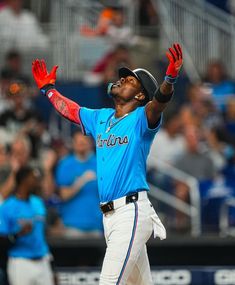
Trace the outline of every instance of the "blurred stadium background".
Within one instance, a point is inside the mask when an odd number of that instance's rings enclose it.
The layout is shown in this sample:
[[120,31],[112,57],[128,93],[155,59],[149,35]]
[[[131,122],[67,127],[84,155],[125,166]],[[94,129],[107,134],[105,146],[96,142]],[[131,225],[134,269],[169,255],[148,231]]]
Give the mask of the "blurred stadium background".
[[[176,86],[175,94],[170,106],[164,114],[164,124],[153,144],[148,163],[148,180],[151,188],[150,198],[167,229],[168,237],[166,241],[150,240],[148,249],[155,285],[172,285],[176,284],[229,285],[235,284],[235,80],[235,0],[230,0],[93,0],[1,0],[0,5],[0,194],[2,204],[14,191],[14,172],[28,162],[40,170],[42,177],[40,192],[48,211],[47,234],[59,285],[98,285],[99,272],[106,247],[101,231],[96,235],[92,233],[96,228],[68,227],[62,212],[65,203],[61,194],[59,170],[61,160],[72,151],[76,152],[72,140],[72,133],[78,127],[61,118],[52,108],[49,102],[36,89],[31,77],[31,61],[36,58],[44,58],[49,68],[59,64],[57,87],[61,93],[87,107],[96,108],[112,106],[106,92],[107,83],[115,80],[118,68],[124,65],[131,68],[142,67],[151,71],[161,83],[163,79],[167,64],[165,50],[174,42],[181,42],[184,53],[184,66]],[[76,218],[83,222],[91,210],[85,207]],[[0,258],[4,272],[3,253]],[[76,215],[71,208],[70,216]]]

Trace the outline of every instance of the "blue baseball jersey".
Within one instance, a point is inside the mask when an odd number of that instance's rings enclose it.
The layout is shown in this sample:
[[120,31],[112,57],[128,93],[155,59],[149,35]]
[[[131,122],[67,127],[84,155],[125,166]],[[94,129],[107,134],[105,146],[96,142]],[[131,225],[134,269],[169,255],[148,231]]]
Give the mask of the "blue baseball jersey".
[[[103,231],[102,220],[102,215],[99,206],[99,201],[97,181],[93,180],[86,183],[75,196],[61,204],[60,211],[61,217],[65,226],[79,229],[85,231],[89,231],[94,230]],[[89,158],[85,161],[81,161],[76,157],[77,156],[73,154],[67,156],[61,160],[57,168],[56,173],[56,181],[58,186],[61,187],[71,186],[75,181],[75,180],[81,176],[87,171],[92,171],[96,173],[96,159],[95,154],[91,154]]]
[[146,178],[146,162],[153,139],[159,129],[162,117],[155,129],[149,129],[145,107],[140,107],[121,118],[114,118],[115,110],[110,108],[95,110],[82,107],[79,113],[84,134],[90,135],[94,138],[96,143],[97,163],[97,171],[99,195],[101,202],[107,202],[127,195],[143,189],[149,190]]
[[31,258],[42,257],[48,254],[48,247],[45,238],[45,221],[46,211],[42,200],[38,196],[31,195],[28,200],[24,200],[18,199],[15,195],[9,198],[1,205],[0,210],[0,234],[5,235],[9,235],[18,233],[21,229],[23,223],[28,222],[32,223],[32,231],[27,234],[17,238],[15,243],[10,249],[8,253],[9,256],[12,257]]

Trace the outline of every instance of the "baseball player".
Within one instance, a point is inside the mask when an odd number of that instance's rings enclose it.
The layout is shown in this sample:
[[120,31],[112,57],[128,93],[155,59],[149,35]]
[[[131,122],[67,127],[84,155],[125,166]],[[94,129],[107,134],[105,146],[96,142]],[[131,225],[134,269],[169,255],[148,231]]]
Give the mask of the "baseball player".
[[5,239],[5,243],[11,245],[8,252],[8,261],[7,272],[10,285],[52,285],[54,284],[52,271],[50,265],[48,246],[45,239],[45,208],[40,198],[32,194],[38,184],[37,177],[33,169],[27,166],[21,168],[16,174],[16,184],[17,186],[15,194],[6,200],[0,209],[0,241]]
[[183,62],[182,55],[182,50],[179,44],[175,43],[167,53],[169,63],[163,83],[159,86],[154,77],[146,70],[141,68],[133,70],[124,67],[119,69],[119,80],[115,83],[110,83],[108,87],[108,94],[113,98],[115,109],[107,108],[94,110],[83,107],[61,95],[55,88],[57,65],[48,74],[44,60],[35,60],[32,64],[32,73],[38,87],[48,98],[58,112],[63,116],[71,121],[81,125],[84,134],[92,136],[96,142],[97,162],[97,173],[100,203],[100,207],[103,213],[104,230],[107,246],[100,277],[100,285],[124,284],[147,285],[153,284],[152,281],[146,248],[146,243],[154,230],[154,237],[158,236],[161,239],[166,239],[165,229],[149,201],[147,195],[149,188],[146,181],[146,161],[153,138],[161,126],[162,112],[172,97],[176,80]]

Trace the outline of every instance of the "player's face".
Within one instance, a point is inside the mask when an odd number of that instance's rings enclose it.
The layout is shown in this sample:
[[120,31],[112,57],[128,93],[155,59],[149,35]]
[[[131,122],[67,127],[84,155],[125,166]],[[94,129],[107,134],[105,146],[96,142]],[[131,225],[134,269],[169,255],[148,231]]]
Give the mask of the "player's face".
[[128,76],[124,78],[123,77],[114,84],[112,88],[112,94],[113,98],[121,99],[124,101],[128,102],[132,100],[134,100],[135,96],[142,92],[141,84],[140,83],[135,77],[131,76]]

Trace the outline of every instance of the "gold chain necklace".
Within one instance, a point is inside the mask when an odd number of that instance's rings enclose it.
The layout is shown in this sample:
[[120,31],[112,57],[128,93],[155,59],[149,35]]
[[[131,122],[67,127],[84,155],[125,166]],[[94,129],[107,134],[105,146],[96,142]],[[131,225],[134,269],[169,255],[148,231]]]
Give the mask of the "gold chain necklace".
[[116,125],[122,120],[130,114],[128,113],[118,119],[116,122],[112,122],[113,118],[114,120],[114,115],[110,118],[109,125],[106,131],[107,134],[111,129],[112,128]]

